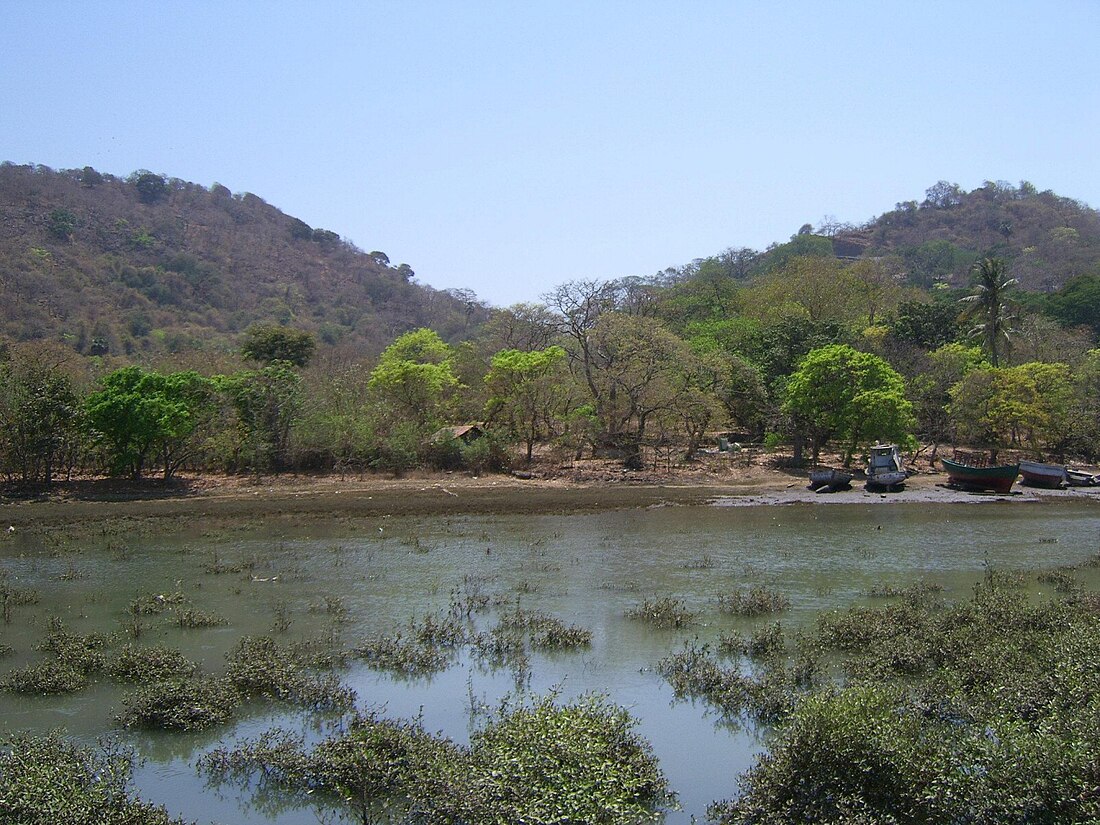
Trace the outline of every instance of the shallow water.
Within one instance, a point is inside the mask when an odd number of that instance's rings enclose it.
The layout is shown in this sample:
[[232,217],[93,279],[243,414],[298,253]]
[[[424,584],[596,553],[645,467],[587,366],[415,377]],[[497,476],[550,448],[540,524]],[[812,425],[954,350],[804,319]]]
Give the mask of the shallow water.
[[[695,638],[706,643],[730,628],[745,631],[776,618],[739,619],[719,613],[716,595],[760,583],[786,593],[793,607],[780,618],[786,628],[810,622],[819,611],[875,601],[861,595],[874,585],[902,586],[922,578],[942,584],[947,598],[965,598],[988,565],[1010,571],[1083,563],[1100,551],[1100,511],[1094,503],[984,503],[978,505],[895,505],[724,507],[670,507],[574,516],[367,519],[329,524],[317,520],[275,534],[252,526],[204,535],[202,528],[136,535],[116,528],[93,535],[6,535],[0,545],[0,565],[14,585],[39,591],[40,604],[13,608],[11,625],[0,625],[0,642],[15,650],[0,662],[0,673],[41,658],[32,648],[45,635],[48,616],[59,616],[73,632],[108,631],[125,643],[129,600],[146,594],[183,592],[197,607],[226,617],[226,627],[186,630],[172,625],[167,615],[147,617],[139,642],[173,645],[214,673],[224,668],[224,657],[240,637],[285,627],[279,636],[297,640],[336,630],[346,646],[447,607],[453,594],[484,594],[550,613],[593,631],[588,650],[533,658],[527,689],[573,696],[596,690],[633,711],[679,797],[684,810],[667,815],[669,824],[702,820],[707,803],[736,794],[738,778],[762,748],[764,732],[721,724],[701,705],[678,702],[653,668],[660,659]],[[193,765],[204,751],[275,724],[312,730],[308,716],[260,704],[233,726],[193,735],[123,733],[145,759],[136,778],[140,795],[198,822],[317,823],[317,811],[266,800],[257,805],[235,785],[208,790]],[[465,659],[433,679],[400,680],[353,662],[341,675],[365,704],[396,718],[422,715],[426,727],[464,742],[469,736],[471,706],[491,705],[518,687],[513,675]],[[7,731],[63,729],[88,741],[110,730],[128,688],[104,680],[70,697],[22,697],[0,693],[0,723]],[[682,599],[699,617],[694,627],[658,631],[623,614],[647,597],[669,595]],[[336,627],[327,608],[335,597],[347,611],[346,621]],[[1079,574],[1089,587],[1097,585],[1092,569]]]

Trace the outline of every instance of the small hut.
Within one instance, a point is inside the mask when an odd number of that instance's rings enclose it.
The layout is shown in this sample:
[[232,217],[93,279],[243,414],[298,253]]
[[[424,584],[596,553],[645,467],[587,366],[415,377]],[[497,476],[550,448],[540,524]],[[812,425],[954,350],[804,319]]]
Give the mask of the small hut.
[[432,443],[440,443],[448,441],[457,441],[464,445],[468,445],[485,436],[483,425],[479,422],[460,425],[453,425],[444,427],[435,432],[430,439]]

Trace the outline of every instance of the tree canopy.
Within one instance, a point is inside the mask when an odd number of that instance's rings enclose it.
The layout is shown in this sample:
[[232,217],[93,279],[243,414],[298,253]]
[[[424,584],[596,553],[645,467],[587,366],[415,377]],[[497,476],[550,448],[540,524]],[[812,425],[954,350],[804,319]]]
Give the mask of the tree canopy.
[[915,423],[911,403],[906,399],[903,379],[887,362],[875,355],[858,351],[847,345],[831,345],[810,351],[787,383],[784,409],[792,418],[795,432],[808,434],[816,463],[821,448],[828,440],[837,439],[846,445],[846,463],[850,461],[855,449],[882,440],[909,443]]
[[103,445],[112,472],[129,474],[133,479],[140,479],[150,459],[161,458],[165,478],[169,478],[178,462],[177,451],[196,428],[209,390],[209,381],[193,371],[164,374],[129,365],[103,377],[102,389],[89,395],[85,402],[86,419],[94,440]]
[[316,348],[316,342],[313,335],[303,330],[298,330],[276,325],[258,324],[247,328],[241,350],[242,354],[247,358],[269,364],[275,361],[285,361],[300,367],[304,366],[308,363]]

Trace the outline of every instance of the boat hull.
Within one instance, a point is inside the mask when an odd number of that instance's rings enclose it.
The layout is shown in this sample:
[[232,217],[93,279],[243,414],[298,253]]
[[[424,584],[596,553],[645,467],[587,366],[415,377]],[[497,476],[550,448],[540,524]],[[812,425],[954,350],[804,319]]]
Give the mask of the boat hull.
[[833,469],[811,470],[809,487],[817,491],[835,491],[849,486],[853,478],[853,474]]
[[1067,469],[1066,474],[1066,481],[1069,486],[1075,486],[1086,487],[1097,486],[1099,477],[1084,471]]
[[1019,474],[1019,464],[985,467],[975,467],[946,459],[940,459],[948,476],[950,484],[964,489],[983,490],[990,490],[1001,493],[1008,493]]
[[1062,466],[1030,461],[1020,461],[1019,469],[1024,482],[1028,485],[1050,489],[1059,489],[1066,480],[1066,468]]
[[905,471],[880,471],[869,474],[866,483],[867,487],[873,489],[890,489],[898,487],[905,483],[908,475]]

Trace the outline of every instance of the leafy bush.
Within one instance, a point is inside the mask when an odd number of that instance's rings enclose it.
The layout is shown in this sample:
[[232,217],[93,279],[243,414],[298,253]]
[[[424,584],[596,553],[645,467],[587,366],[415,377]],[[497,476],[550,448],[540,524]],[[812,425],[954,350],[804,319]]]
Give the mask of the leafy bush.
[[530,704],[506,709],[472,737],[467,760],[434,761],[430,768],[449,792],[436,795],[432,801],[437,816],[446,821],[487,822],[538,822],[633,823],[660,818],[655,809],[669,801],[667,783],[648,743],[634,733],[635,720],[624,710],[593,696],[560,705],[551,697],[543,697]]
[[190,676],[195,670],[197,665],[184,657],[180,650],[161,646],[138,647],[133,645],[126,645],[107,665],[107,672],[116,679],[127,682],[148,683],[166,680],[175,677]]
[[354,654],[365,661],[370,667],[410,675],[425,675],[443,671],[449,666],[451,659],[450,654],[434,646],[425,644],[414,638],[406,638],[400,631],[390,636],[378,636],[363,643],[354,649]]
[[671,802],[666,782],[647,743],[633,732],[635,722],[626,711],[593,697],[562,705],[549,696],[525,705],[504,708],[473,736],[468,749],[425,732],[419,723],[381,719],[374,715],[359,715],[343,730],[306,753],[301,738],[276,730],[231,750],[218,749],[203,758],[199,768],[219,779],[247,780],[258,771],[262,785],[272,785],[304,796],[321,792],[356,807],[361,821],[376,821],[384,811],[390,821],[460,822],[477,823],[515,822],[596,823],[624,825],[659,819],[659,808]]
[[525,635],[534,649],[560,649],[588,646],[591,642],[592,632],[582,627],[567,624],[556,617],[542,612],[526,610],[518,607],[513,611],[503,616],[493,632],[501,634],[516,634]]
[[227,620],[221,616],[210,612],[190,607],[176,609],[174,622],[181,628],[197,629],[229,625]]
[[463,451],[461,443],[457,439],[448,438],[432,440],[427,448],[426,463],[431,467],[438,470],[455,470],[463,466]]
[[89,674],[103,667],[104,660],[103,649],[107,643],[107,638],[101,634],[80,635],[68,633],[58,619],[50,621],[50,630],[44,640],[36,646],[38,650],[54,654],[53,658],[10,672],[0,685],[3,689],[19,693],[54,694],[74,692],[87,686]]
[[787,715],[794,703],[799,680],[796,670],[788,671],[778,667],[748,677],[738,669],[722,668],[705,647],[688,646],[682,651],[665,658],[658,663],[657,670],[671,685],[678,698],[700,698],[714,707],[728,720],[748,716],[762,723],[774,724]]
[[110,742],[95,748],[87,748],[66,741],[56,734],[41,736],[21,734],[6,738],[0,744],[0,807],[3,821],[9,825],[99,825],[104,822],[125,825],[183,825],[182,820],[170,818],[163,808],[147,803],[132,795],[130,788],[133,766],[133,754]]
[[127,727],[158,728],[183,731],[201,730],[227,722],[242,700],[237,689],[229,679],[205,677],[194,679],[159,682],[142,688],[124,700],[124,710],[116,717],[120,724]]
[[173,606],[182,604],[186,601],[183,594],[179,592],[164,594],[144,594],[131,600],[128,606],[128,613],[136,615],[158,615]]
[[783,593],[771,590],[762,586],[754,586],[750,590],[718,595],[719,608],[724,612],[742,616],[754,616],[786,611],[790,608],[790,599]]
[[683,601],[669,597],[662,597],[651,600],[647,597],[642,604],[630,609],[625,613],[628,618],[641,620],[660,628],[680,628],[694,622],[695,614],[687,608]]
[[53,659],[11,671],[0,684],[3,689],[12,692],[43,695],[75,692],[87,686],[88,678],[85,670],[59,659]]
[[507,467],[509,459],[507,451],[498,441],[490,436],[484,436],[464,445],[460,448],[462,465],[473,474],[480,474],[490,471],[498,471]]
[[227,679],[241,692],[254,697],[273,698],[319,710],[346,709],[354,706],[355,692],[341,684],[335,676],[316,674],[308,671],[302,657],[290,649],[280,646],[271,637],[244,637],[228,655]]
[[712,807],[711,818],[721,824],[801,821],[826,822],[1093,822],[1100,818],[1100,800],[1094,792],[1100,755],[1100,619],[1080,597],[1033,602],[991,573],[976,588],[972,599],[951,605],[919,598],[873,610],[862,608],[822,616],[805,646],[836,653],[846,684],[804,694],[780,728],[767,755],[743,778],[741,797]]

